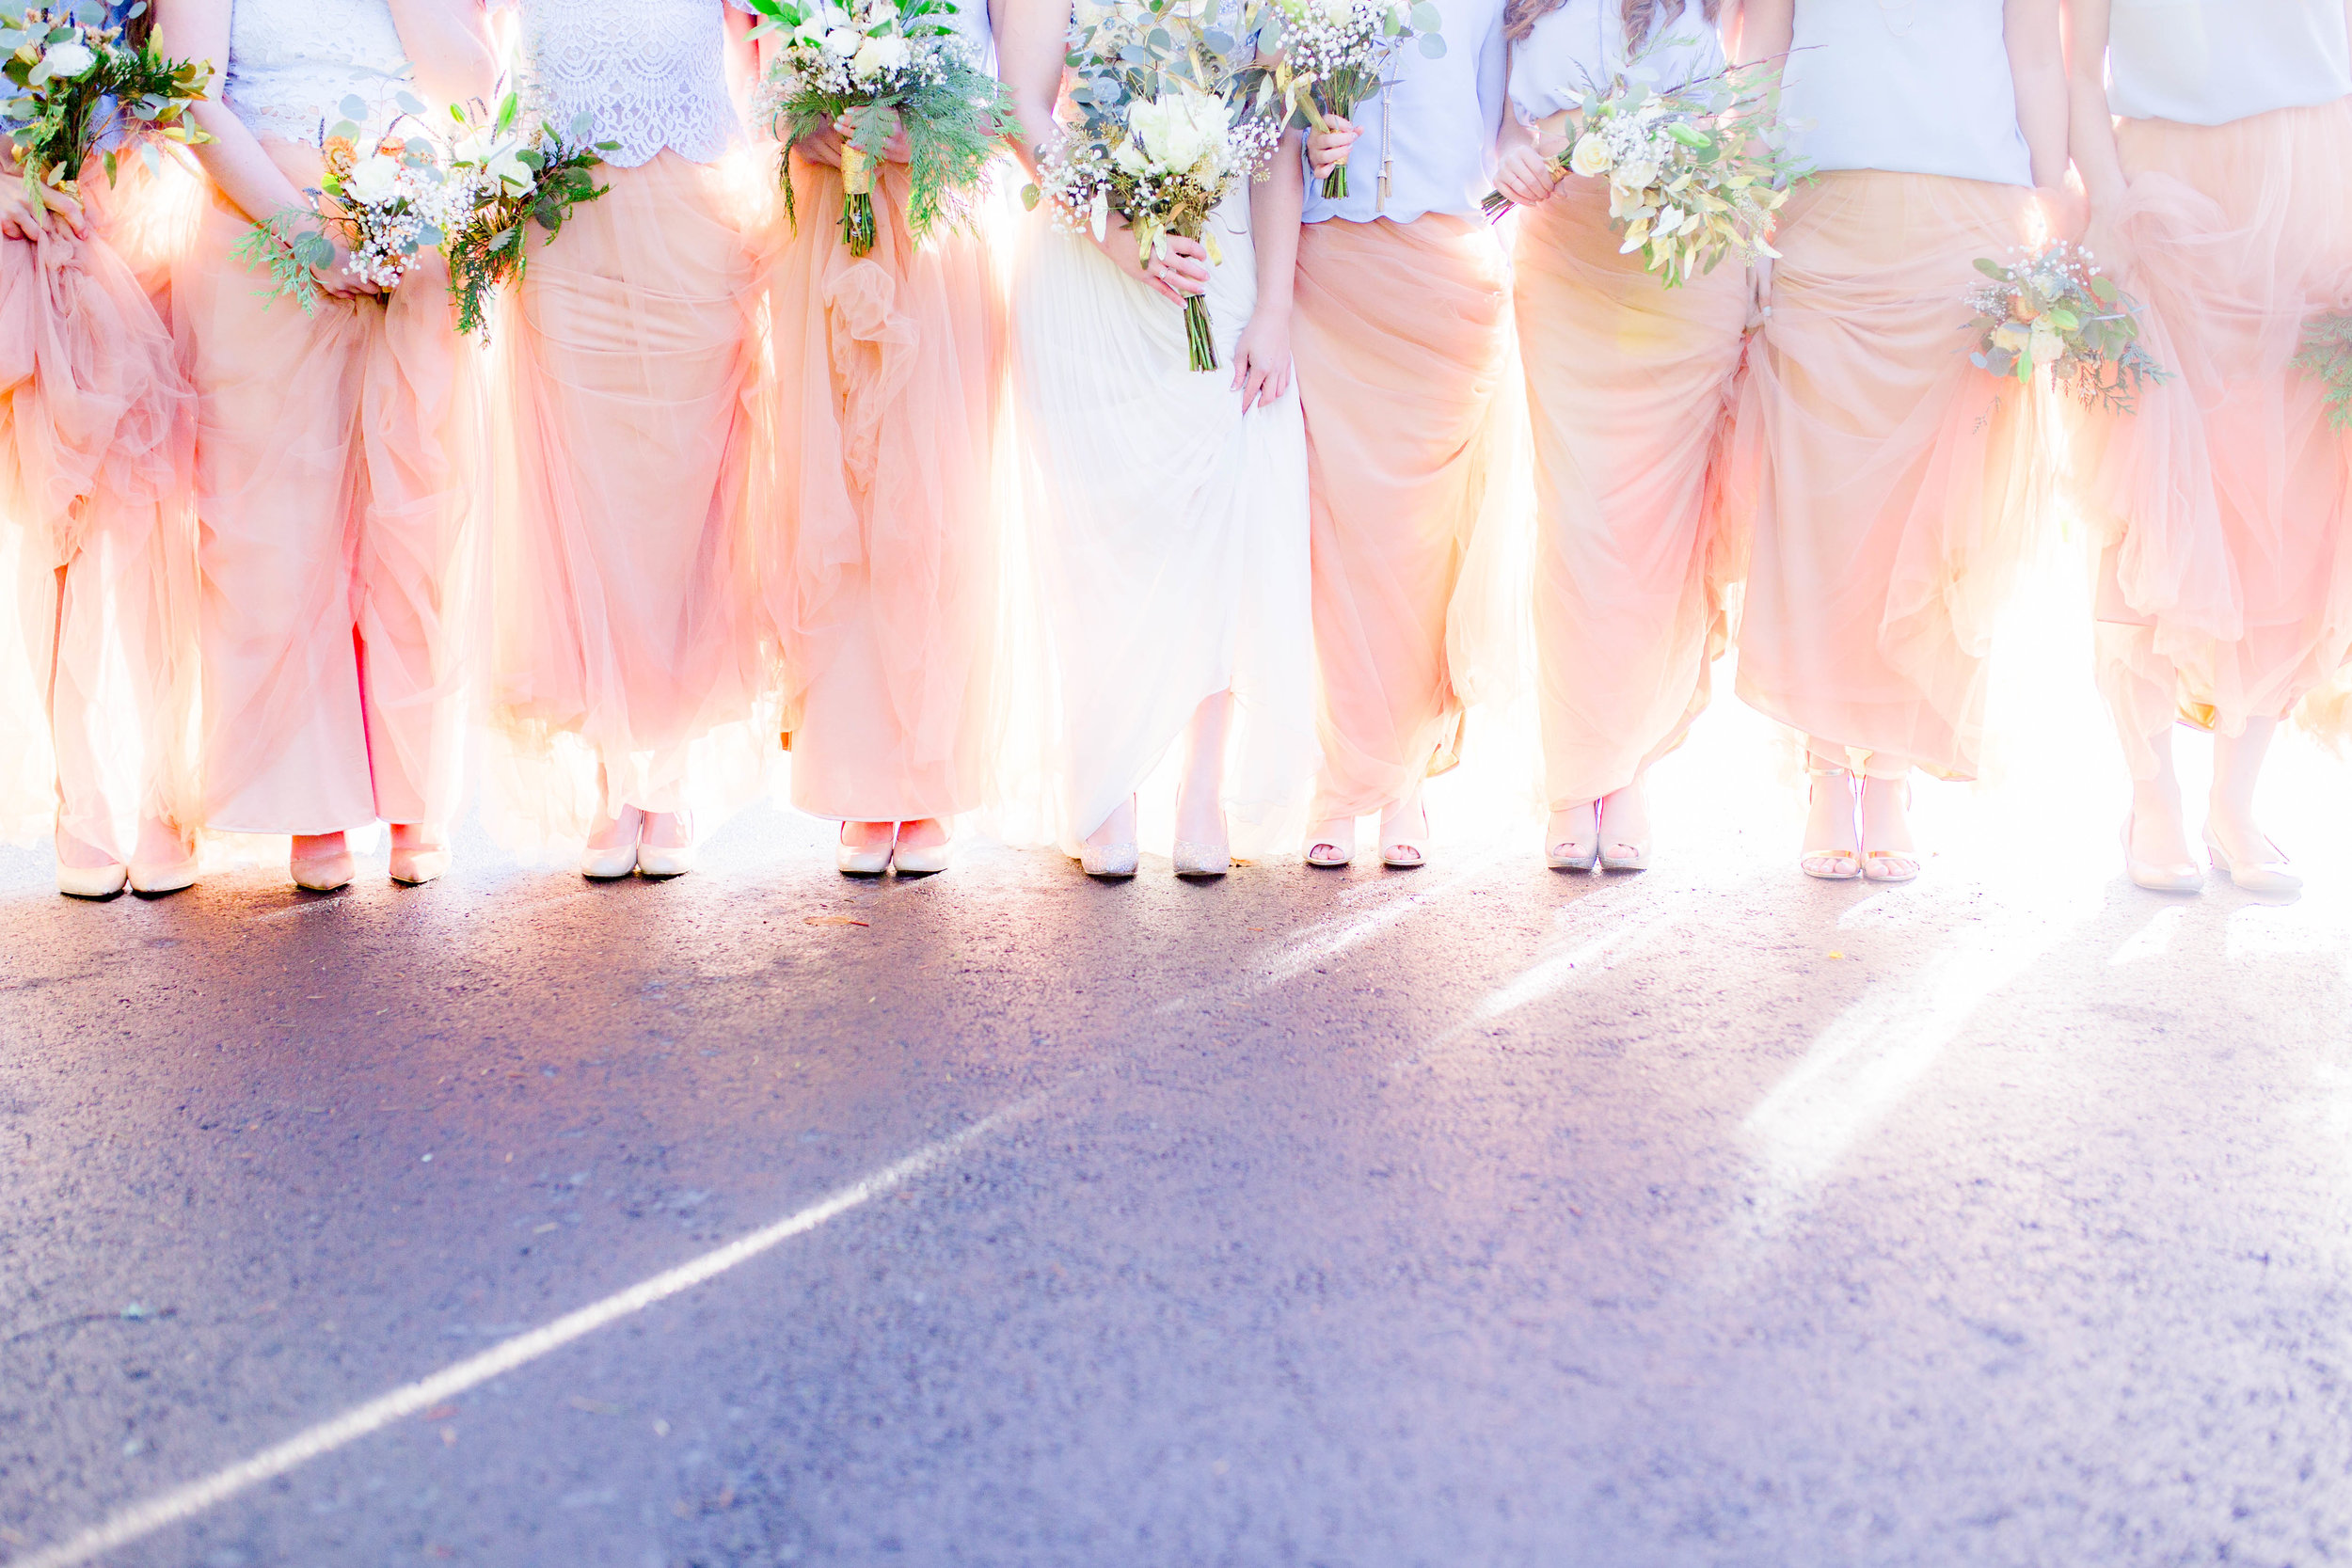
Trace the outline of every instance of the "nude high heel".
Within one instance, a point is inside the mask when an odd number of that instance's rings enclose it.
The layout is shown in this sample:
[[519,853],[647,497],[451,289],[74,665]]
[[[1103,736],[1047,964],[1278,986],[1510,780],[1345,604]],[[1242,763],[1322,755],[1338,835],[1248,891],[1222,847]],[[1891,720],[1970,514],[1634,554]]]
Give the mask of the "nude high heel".
[[389,875],[390,879],[406,886],[421,886],[436,880],[445,875],[453,863],[452,851],[445,844],[428,843],[421,845],[403,846],[395,842],[390,848],[389,856]]
[[593,826],[580,863],[580,875],[590,880],[613,880],[628,877],[636,870],[639,859],[639,837],[643,823],[643,813],[636,807],[624,805],[617,817],[602,817]]
[[2265,846],[2272,858],[2261,861],[2233,860],[2219,843],[2209,821],[2203,835],[2213,867],[2227,874],[2234,885],[2245,891],[2267,894],[2297,893],[2303,888],[2303,878],[2287,870],[2289,861],[2274,841],[2265,838]]
[[1592,872],[1600,862],[1598,817],[1598,801],[1593,801],[1560,815],[1577,815],[1577,834],[1549,844],[1545,854],[1547,867],[1554,870]]
[[290,855],[289,868],[291,879],[296,886],[307,891],[322,893],[333,892],[348,885],[356,874],[356,863],[342,833],[314,835],[324,842],[306,851],[297,847]]
[[[1857,824],[1854,834],[1857,847],[1850,848],[1835,846],[1806,848],[1801,852],[1801,868],[1806,876],[1826,880],[1847,880],[1860,879],[1864,868],[1859,847],[1860,832]],[[1808,805],[1825,780],[1835,779],[1846,794],[1850,815],[1853,812],[1855,792],[1851,775],[1845,768],[1809,768]]]
[[2135,884],[2149,891],[2195,894],[2202,892],[2203,875],[2193,863],[2156,863],[2138,860],[2134,849],[2136,813],[2127,815],[2120,836],[2128,877]]
[[857,877],[880,877],[887,871],[892,862],[896,840],[896,823],[891,836],[860,847],[851,845],[846,837],[849,824],[844,822],[836,847],[836,868],[842,875]]
[[1404,869],[1420,868],[1426,863],[1427,816],[1425,806],[1416,796],[1414,803],[1420,825],[1419,831],[1411,835],[1389,830],[1387,813],[1383,814],[1381,824],[1381,856],[1383,863],[1389,867]]
[[1321,868],[1343,868],[1351,864],[1356,846],[1357,822],[1354,817],[1329,819],[1320,824],[1311,832],[1304,855],[1305,863]]
[[[892,866],[901,876],[930,876],[945,872],[949,866],[953,843],[952,838],[945,838],[935,845],[915,845],[905,842],[905,829],[919,824],[901,824],[892,852]],[[943,831],[947,825],[942,821]]]
[[[646,813],[637,847],[637,870],[642,877],[660,879],[686,875],[694,869],[697,862],[691,814],[682,811],[675,813]],[[653,843],[646,835],[659,826],[674,824],[681,842],[675,844]]]
[[1603,872],[1642,872],[1648,868],[1649,846],[1646,840],[1646,822],[1643,839],[1612,835],[1612,809],[1621,799],[1629,802],[1626,808],[1645,817],[1645,800],[1642,794],[1643,785],[1639,778],[1598,802],[1597,824],[1598,864]]
[[64,850],[68,841],[81,846],[81,842],[59,827],[55,832],[56,886],[61,895],[94,900],[110,898],[120,893],[127,883],[129,872],[126,864],[110,861],[96,866],[75,866],[68,863]]

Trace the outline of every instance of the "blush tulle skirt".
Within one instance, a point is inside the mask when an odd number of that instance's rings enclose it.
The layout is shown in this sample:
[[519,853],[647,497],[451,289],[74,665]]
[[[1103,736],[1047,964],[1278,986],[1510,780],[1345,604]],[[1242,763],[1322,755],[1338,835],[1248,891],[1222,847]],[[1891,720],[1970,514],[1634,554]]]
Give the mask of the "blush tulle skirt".
[[1751,533],[1751,560],[1740,636],[1739,693],[1754,707],[1806,735],[1817,756],[1893,777],[1915,766],[1946,778],[1975,778],[1984,741],[1985,665],[1995,618],[2021,572],[2042,546],[2054,453],[2046,395],[1991,376],[1967,359],[1968,294],[1983,281],[1975,261],[2009,258],[2028,241],[2031,193],[2024,188],[1931,175],[1838,170],[1799,189],[1782,213],[1769,317],[1750,348],[1726,471],[1734,518]]
[[578,208],[556,236],[533,238],[526,275],[498,322],[499,395],[494,404],[496,644],[486,793],[493,830],[526,846],[580,840],[598,816],[629,807],[717,816],[755,795],[776,737],[772,705],[761,701],[764,664],[754,518],[766,514],[759,443],[772,427],[771,385],[763,374],[757,223],[749,159],[701,166],[666,150],[645,166],[600,169],[609,193]]
[[843,190],[837,169],[793,160],[797,226],[779,245],[770,284],[778,387],[776,508],[760,525],[768,557],[763,575],[783,676],[782,726],[790,740],[792,803],[818,816],[880,821],[951,818],[983,804],[999,722],[996,647],[1000,557],[994,470],[1005,358],[1005,298],[987,237],[959,229],[935,232],[917,246],[906,225],[906,167],[883,165],[874,200],[879,230],[870,254],[854,258],[835,231]]
[[1549,201],[1519,213],[1515,248],[1516,309],[1533,431],[1537,527],[1532,590],[1545,794],[1554,811],[1601,798],[1629,784],[1645,766],[1676,747],[1710,697],[1709,666],[1725,648],[1741,553],[1720,503],[1720,468],[1750,306],[1748,271],[1731,263],[1671,290],[1618,246],[1604,182],[1567,179]]
[[[197,509],[200,520],[204,819],[214,830],[320,834],[386,821],[444,826],[455,816],[464,780],[464,743],[479,644],[472,617],[482,540],[479,356],[456,336],[443,270],[429,257],[389,296],[320,300],[313,314],[262,293],[266,278],[232,254],[249,222],[216,194],[172,277],[172,309],[197,396]],[[315,152],[272,145],[295,178],[315,178]]]
[[2175,379],[2142,391],[2135,415],[2086,417],[2077,461],[2077,502],[2105,547],[2098,611],[2099,670],[2135,773],[2146,777],[2158,764],[2150,741],[2176,716],[2233,735],[2251,718],[2279,718],[2314,695],[2307,718],[2334,740],[2348,735],[2341,674],[2352,654],[2352,432],[2330,425],[2318,381],[2292,364],[2312,323],[2352,309],[2352,101],[2265,114],[2211,128],[2154,120],[2122,120],[2117,133],[2130,188],[2117,221],[2132,253],[2123,282],[2139,298],[2144,342]]
[[151,292],[162,271],[141,240],[153,205],[187,193],[140,178],[110,190],[93,168],[88,183],[91,236],[0,241],[0,562],[9,590],[0,596],[0,830],[16,842],[46,835],[53,824],[121,863],[131,861],[144,820],[192,845],[202,813],[195,750],[199,602],[193,497],[195,404],[168,326]]
[[1510,365],[1510,293],[1503,249],[1485,221],[1434,213],[1408,224],[1330,220],[1301,229],[1295,335],[1310,469],[1316,653],[1320,670],[1322,770],[1311,816],[1317,820],[1366,814],[1410,796],[1422,779],[1459,761],[1464,708],[1449,656],[1448,621],[1458,578],[1498,473],[1498,400]]

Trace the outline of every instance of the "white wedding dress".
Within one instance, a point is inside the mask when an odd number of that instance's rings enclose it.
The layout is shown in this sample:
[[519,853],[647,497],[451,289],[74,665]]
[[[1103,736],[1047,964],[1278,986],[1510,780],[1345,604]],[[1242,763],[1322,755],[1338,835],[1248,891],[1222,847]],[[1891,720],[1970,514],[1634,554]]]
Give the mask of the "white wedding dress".
[[[1238,191],[1215,216],[1220,254],[1206,295],[1221,370],[1190,372],[1183,309],[1117,267],[1088,237],[1061,232],[1043,208],[1026,218],[1012,286],[1012,373],[1020,439],[1026,551],[1039,601],[1034,618],[1043,700],[1037,719],[1043,819],[1008,836],[1056,840],[1070,853],[1156,769],[1202,700],[1230,689],[1235,700],[1222,793],[1235,854],[1244,859],[1295,841],[1320,756],[1315,727],[1306,457],[1297,393],[1245,413],[1232,384],[1232,345],[1255,306],[1256,283],[1247,191]],[[1145,842],[1165,847],[1166,824],[1153,823]]]

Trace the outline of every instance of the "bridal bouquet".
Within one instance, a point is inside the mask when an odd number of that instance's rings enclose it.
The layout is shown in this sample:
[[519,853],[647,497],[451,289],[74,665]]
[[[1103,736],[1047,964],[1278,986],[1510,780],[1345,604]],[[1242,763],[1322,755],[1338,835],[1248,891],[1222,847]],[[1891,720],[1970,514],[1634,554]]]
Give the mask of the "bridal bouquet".
[[2352,429],[2352,314],[2323,316],[2309,324],[2298,353],[2291,364],[2321,381],[2331,425],[2338,429]]
[[[364,101],[353,95],[340,105],[345,119],[329,129],[323,142],[324,174],[309,206],[289,208],[254,226],[236,252],[249,265],[267,264],[274,293],[292,297],[310,314],[320,294],[313,269],[331,264],[335,251],[326,233],[330,226],[342,236],[351,255],[350,271],[383,291],[396,287],[425,247],[437,247],[467,211],[468,182],[451,178],[444,149],[423,135],[397,135],[398,125],[363,152],[360,121],[370,111]],[[404,119],[421,121],[425,106],[405,92],[396,98]]]
[[[1711,271],[1730,255],[1745,263],[1775,254],[1765,237],[1791,182],[1808,173],[1808,166],[1789,152],[1777,108],[1777,60],[1735,68],[1662,91],[1634,74],[1620,75],[1604,94],[1587,87],[1579,133],[1556,161],[1565,173],[1609,181],[1612,222],[1624,234],[1619,254],[1638,254],[1667,288]],[[1500,192],[1490,192],[1481,205],[1497,220],[1514,204]]]
[[2120,414],[2131,413],[2138,390],[2171,378],[2140,343],[2136,304],[2092,265],[2087,251],[2056,240],[2008,263],[1981,258],[1974,264],[1992,280],[1970,294],[1968,304],[1978,313],[1965,329],[1976,337],[1970,362],[1993,374],[2028,384],[2039,369],[2048,368],[2054,387],[2072,392],[2083,404]]
[[553,236],[577,206],[603,196],[609,187],[596,185],[595,171],[617,141],[593,141],[593,119],[583,112],[565,135],[543,120],[534,130],[518,132],[519,103],[511,90],[485,119],[480,108],[451,107],[455,128],[448,150],[448,178],[463,194],[449,203],[450,219],[444,245],[460,332],[486,331],[490,301],[499,288],[520,280],[525,268],[527,226],[534,225]]
[[[892,138],[903,130],[909,148],[909,228],[917,243],[943,222],[966,216],[965,195],[980,182],[1003,137],[1017,134],[1009,89],[972,60],[945,19],[958,8],[947,0],[749,0],[762,19],[753,33],[780,40],[762,89],[770,124],[784,146],[838,120],[847,124],[840,164],[845,195],[839,230],[853,256],[869,254],[877,237],[871,194],[875,170]],[[787,214],[796,222],[787,158],[781,174]]]
[[[1380,87],[1387,63],[1403,42],[1418,37],[1421,53],[1435,59],[1445,55],[1438,8],[1428,0],[1273,0],[1272,20],[1279,25],[1281,60],[1276,71],[1286,99],[1319,131],[1328,131],[1327,116],[1348,117]],[[1348,196],[1347,166],[1344,161],[1324,175],[1323,195],[1335,200]]]
[[[10,97],[0,107],[0,129],[16,145],[22,158],[25,194],[38,208],[46,209],[50,193],[75,198],[82,172],[92,155],[100,158],[110,184],[117,175],[121,147],[135,141],[151,160],[160,140],[193,146],[212,139],[188,118],[192,106],[207,97],[213,70],[209,63],[167,60],[144,42],[127,42],[123,28],[79,20],[68,9],[37,7],[15,12],[0,10],[0,47],[8,53],[0,66]],[[124,20],[133,22],[147,11],[144,0],[129,8]]]
[[[1052,202],[1061,228],[1104,238],[1113,212],[1124,218],[1136,236],[1139,257],[1148,260],[1168,235],[1201,240],[1214,262],[1220,258],[1210,218],[1235,185],[1260,171],[1279,141],[1287,110],[1271,73],[1256,66],[1254,43],[1218,28],[1188,8],[1186,0],[1118,0],[1099,12],[1089,8],[1073,26],[1067,62],[1078,78],[1069,94],[1079,114],[1041,160],[1037,184],[1024,192],[1025,202]],[[1193,294],[1184,301],[1189,369],[1202,372],[1218,368],[1205,297]]]

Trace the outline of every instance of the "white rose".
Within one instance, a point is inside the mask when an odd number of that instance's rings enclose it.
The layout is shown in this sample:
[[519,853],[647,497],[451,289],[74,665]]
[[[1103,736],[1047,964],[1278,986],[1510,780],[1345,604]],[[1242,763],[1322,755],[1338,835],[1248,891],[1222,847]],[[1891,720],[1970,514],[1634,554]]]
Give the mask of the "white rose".
[[2061,357],[2064,352],[2064,344],[2061,335],[2044,319],[2034,324],[2030,335],[2030,352],[2032,362],[2038,367],[2052,363]]
[[1571,153],[1569,167],[1578,176],[1590,177],[1608,171],[1614,160],[1606,142],[1598,134],[1587,133],[1578,139]]
[[823,47],[825,54],[846,60],[857,54],[864,40],[862,35],[850,27],[835,27],[825,35]]
[[1653,163],[1635,162],[1618,166],[1611,174],[1611,183],[1629,196],[1645,191],[1655,184],[1659,176],[1659,167]]
[[67,41],[47,49],[42,60],[52,79],[76,79],[89,71],[97,62],[93,52],[80,43]]
[[518,147],[510,146],[500,150],[485,164],[485,172],[500,182],[507,196],[518,198],[530,194],[535,184],[535,173],[518,158]]
[[454,163],[478,166],[486,166],[492,157],[496,145],[489,134],[477,132],[467,135],[458,140],[452,149],[452,156]]
[[1129,117],[1131,135],[1141,142],[1155,166],[1169,172],[1187,171],[1222,147],[1226,133],[1227,110],[1223,99],[1186,86],[1154,100],[1134,104]]
[[345,191],[356,200],[366,205],[377,205],[394,193],[401,166],[396,159],[378,152],[358,163],[343,181]]
[[852,75],[865,79],[873,79],[905,67],[910,55],[909,45],[905,38],[883,36],[866,38],[857,50],[851,63]]

